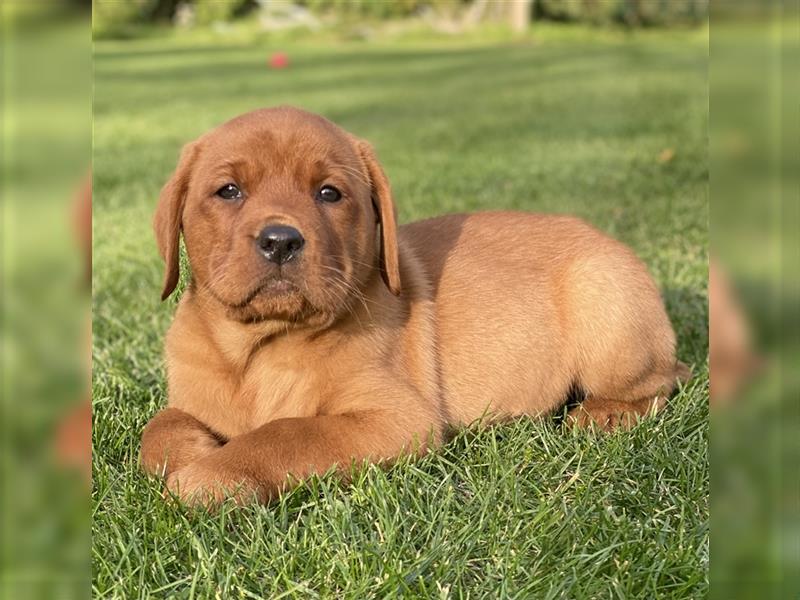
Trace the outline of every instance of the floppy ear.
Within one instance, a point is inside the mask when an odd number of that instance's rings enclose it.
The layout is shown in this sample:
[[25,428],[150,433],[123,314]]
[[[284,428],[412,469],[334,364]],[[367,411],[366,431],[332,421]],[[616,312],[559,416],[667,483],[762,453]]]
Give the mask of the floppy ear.
[[381,273],[385,283],[392,294],[399,295],[401,291],[399,256],[396,212],[389,182],[373,150],[369,144],[360,140],[356,140],[356,146],[367,171],[370,180],[372,199],[380,225],[381,235],[381,249],[380,253]]
[[182,215],[190,177],[191,165],[196,155],[197,148],[194,142],[184,146],[176,170],[161,191],[153,222],[155,236],[159,252],[165,263],[165,273],[161,300],[166,299],[174,290],[179,280],[179,243],[182,224]]

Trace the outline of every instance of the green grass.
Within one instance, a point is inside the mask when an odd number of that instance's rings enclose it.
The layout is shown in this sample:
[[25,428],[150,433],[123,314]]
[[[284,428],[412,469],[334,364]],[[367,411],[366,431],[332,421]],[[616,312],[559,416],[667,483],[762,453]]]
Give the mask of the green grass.
[[[293,66],[279,73],[264,68],[272,48],[262,41],[209,43],[154,40],[97,44],[95,104],[94,375],[93,585],[95,596],[204,598],[333,597],[695,598],[707,592],[708,534],[706,255],[707,240],[706,45],[703,36],[689,32],[540,38],[538,43],[341,44],[330,50],[294,42],[287,47]],[[627,432],[604,435],[568,430],[553,421],[526,421],[460,434],[445,447],[417,462],[404,461],[385,471],[370,466],[346,486],[330,476],[313,480],[270,507],[226,508],[216,515],[193,513],[163,501],[159,484],[139,474],[137,460],[141,428],[165,402],[161,341],[175,302],[158,303],[161,266],[149,226],[158,191],[174,166],[181,144],[244,110],[286,102],[318,112],[374,143],[393,183],[403,222],[451,211],[509,208],[578,214],[632,246],[647,263],[662,289],[679,338],[679,356],[694,366],[697,377],[675,397],[666,413]],[[657,160],[665,148],[675,151],[670,161]]]

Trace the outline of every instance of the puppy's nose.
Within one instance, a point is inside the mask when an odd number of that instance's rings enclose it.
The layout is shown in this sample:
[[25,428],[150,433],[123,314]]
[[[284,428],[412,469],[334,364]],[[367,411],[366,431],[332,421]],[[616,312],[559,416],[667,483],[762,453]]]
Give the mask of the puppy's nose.
[[262,255],[270,261],[279,265],[286,263],[296,257],[301,251],[304,245],[305,240],[299,231],[293,227],[284,225],[272,225],[264,228],[260,233],[256,241],[258,249]]

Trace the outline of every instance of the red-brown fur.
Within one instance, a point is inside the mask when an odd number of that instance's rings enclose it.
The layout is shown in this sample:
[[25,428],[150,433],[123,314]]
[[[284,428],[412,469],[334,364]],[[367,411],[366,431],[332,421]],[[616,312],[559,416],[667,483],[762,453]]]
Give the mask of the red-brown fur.
[[[185,147],[177,170],[162,192],[153,225],[166,268],[163,298],[172,293],[179,279],[178,243],[182,231],[193,274],[166,339],[169,405],[149,422],[142,439],[143,468],[167,476],[167,487],[188,502],[216,503],[232,492],[240,501],[273,499],[292,480],[364,460],[385,462],[403,453],[420,453],[441,441],[446,426],[469,424],[479,419],[547,415],[560,408],[571,389],[582,389],[587,399],[570,415],[578,424],[629,425],[633,418],[661,407],[687,368],[675,360],[675,338],[658,291],[642,262],[628,248],[575,218],[510,212],[452,215],[397,227],[390,185],[369,145],[320,117],[289,107],[255,111],[234,119]],[[254,239],[262,228],[275,222],[296,227],[307,240],[301,256],[279,268],[255,252]],[[213,194],[230,181],[245,191],[245,200],[229,204]],[[337,204],[316,201],[315,190],[329,182],[345,194]]]

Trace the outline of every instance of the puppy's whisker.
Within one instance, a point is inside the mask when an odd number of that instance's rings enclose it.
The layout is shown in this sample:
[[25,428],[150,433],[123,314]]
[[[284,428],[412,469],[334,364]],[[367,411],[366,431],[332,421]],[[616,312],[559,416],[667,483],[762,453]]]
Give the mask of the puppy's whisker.
[[[335,304],[341,305],[347,313],[351,315],[358,322],[360,327],[364,327],[359,317],[353,310],[348,299],[347,289],[342,284],[343,282],[335,278],[326,277],[325,281],[333,286],[341,292],[341,298],[335,298]],[[326,298],[327,299],[331,297],[332,290],[327,290],[323,288],[322,291]]]
[[368,299],[362,290],[359,289],[345,278],[343,273],[340,270],[328,265],[321,265],[325,268],[335,273],[335,278],[328,281],[338,284],[344,288],[345,293],[352,296],[361,302],[371,320],[372,315],[367,304],[372,303],[379,307],[379,303]]
[[372,263],[364,262],[366,261],[361,261],[352,257],[341,255],[330,255],[331,258],[337,260],[348,260],[355,265],[363,266],[370,268],[377,268],[377,262]]
[[[333,267],[323,265],[329,270],[333,272],[335,276],[324,278],[327,282],[341,293],[342,297],[340,301],[348,312],[361,323],[357,315],[353,310],[351,304],[348,300],[359,297],[358,291],[343,278],[341,272]],[[371,321],[372,316],[365,304],[364,307]]]

